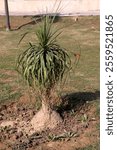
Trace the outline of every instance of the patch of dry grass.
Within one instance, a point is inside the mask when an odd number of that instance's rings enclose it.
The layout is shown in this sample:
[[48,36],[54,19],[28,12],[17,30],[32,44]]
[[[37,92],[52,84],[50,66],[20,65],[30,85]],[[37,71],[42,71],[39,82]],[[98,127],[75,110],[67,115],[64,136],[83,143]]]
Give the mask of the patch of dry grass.
[[[63,32],[59,38],[58,41],[62,46],[69,50],[71,56],[73,61],[75,59],[73,54],[76,53],[76,54],[81,52],[81,55],[80,60],[77,66],[75,66],[75,71],[71,72],[68,78],[68,81],[66,85],[62,89],[62,93],[67,92],[91,91],[93,92],[97,90],[99,90],[99,56],[100,52],[99,43],[99,16],[88,16],[84,17],[79,17],[79,18],[78,22],[74,22],[74,20],[68,17],[69,18],[63,18],[58,22],[54,24],[59,27],[63,27],[64,26],[66,28],[63,28]],[[14,69],[15,69],[15,61],[17,56],[27,45],[27,41],[30,41],[35,42],[35,37],[33,33],[29,34],[26,38],[21,44],[20,47],[17,47],[18,42],[20,39],[22,34],[28,31],[34,31],[36,30],[38,26],[37,24],[33,25],[29,25],[31,24],[25,26],[18,30],[16,30],[9,32],[4,31],[4,30],[0,31],[0,73],[1,73],[3,69],[6,73],[3,74],[7,74],[7,71],[15,72],[17,74]],[[18,20],[20,25],[21,24],[20,19],[14,18],[16,19],[14,21],[12,17],[12,25],[13,27],[18,25]],[[15,77],[11,75],[10,79],[17,85],[18,83],[13,81],[16,80],[17,82],[16,75]],[[3,76],[0,76],[1,80],[5,80]],[[22,18],[21,20],[25,19],[24,23],[26,22],[25,18]],[[11,84],[10,82],[9,85]]]

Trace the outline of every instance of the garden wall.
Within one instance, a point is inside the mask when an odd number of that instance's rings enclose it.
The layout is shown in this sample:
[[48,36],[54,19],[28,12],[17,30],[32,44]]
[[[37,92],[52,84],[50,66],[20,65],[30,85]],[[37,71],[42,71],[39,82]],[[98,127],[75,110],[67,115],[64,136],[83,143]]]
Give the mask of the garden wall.
[[[45,12],[49,12],[49,13],[57,11],[56,10],[58,5],[59,5],[60,1],[60,0],[8,0],[10,15],[29,15],[44,14]],[[98,15],[99,13],[99,0],[61,0],[61,2],[59,9],[57,12],[61,14],[62,15]],[[0,0],[0,15],[5,15],[4,0]],[[55,6],[54,8],[52,7]]]

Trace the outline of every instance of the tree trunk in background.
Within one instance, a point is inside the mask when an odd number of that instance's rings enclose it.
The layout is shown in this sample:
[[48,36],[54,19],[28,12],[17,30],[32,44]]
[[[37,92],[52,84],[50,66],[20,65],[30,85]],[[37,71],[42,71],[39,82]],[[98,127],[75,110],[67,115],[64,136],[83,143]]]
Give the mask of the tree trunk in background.
[[10,22],[9,13],[8,4],[8,0],[4,0],[5,8],[6,20],[6,30],[9,31],[10,29]]

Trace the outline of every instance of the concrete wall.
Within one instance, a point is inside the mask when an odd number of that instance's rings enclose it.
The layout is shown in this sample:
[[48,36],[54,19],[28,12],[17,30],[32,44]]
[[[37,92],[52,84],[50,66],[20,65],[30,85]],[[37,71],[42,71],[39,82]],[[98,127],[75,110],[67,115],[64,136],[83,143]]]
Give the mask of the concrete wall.
[[[57,12],[61,14],[62,15],[80,15],[78,14],[84,15],[82,14],[88,15],[92,15],[99,14],[99,0],[12,0],[8,0],[10,15],[31,15],[42,14],[46,12],[51,13],[51,12],[55,12],[59,4],[60,4],[59,8]],[[5,14],[4,9],[4,0],[0,0],[0,14],[3,15]],[[59,2],[61,1],[61,3]]]

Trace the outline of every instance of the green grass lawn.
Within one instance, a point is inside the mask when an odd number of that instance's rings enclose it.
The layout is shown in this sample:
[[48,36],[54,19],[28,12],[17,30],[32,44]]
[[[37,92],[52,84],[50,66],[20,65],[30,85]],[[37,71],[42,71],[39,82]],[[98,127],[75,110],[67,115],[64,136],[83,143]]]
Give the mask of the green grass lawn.
[[[60,27],[64,27],[62,33],[59,37],[58,42],[70,52],[70,55],[74,63],[75,58],[73,54],[76,53],[76,54],[81,52],[80,60],[78,64],[74,67],[75,69],[69,74],[67,82],[65,86],[62,91],[63,93],[66,92],[79,92],[90,91],[92,92],[99,91],[99,67],[100,69],[99,62],[100,47],[99,43],[100,39],[99,38],[100,33],[99,24],[99,16],[90,16],[86,17],[79,17],[79,18],[78,22],[74,22],[74,20],[70,18],[64,18],[62,19],[58,22],[54,24],[55,26]],[[12,96],[9,98],[12,98],[13,87],[17,87],[22,82],[17,82],[20,80],[15,69],[15,62],[18,55],[20,53],[25,49],[29,41],[36,42],[36,37],[33,32],[26,36],[26,37],[18,47],[17,45],[21,37],[21,35],[28,31],[34,31],[38,28],[38,24],[34,24],[36,25],[27,25],[18,30],[13,31],[9,32],[4,31],[0,31],[0,96],[0,102],[9,99],[8,95]],[[13,98],[17,97],[18,90],[13,97]],[[24,90],[24,85],[23,88]]]

